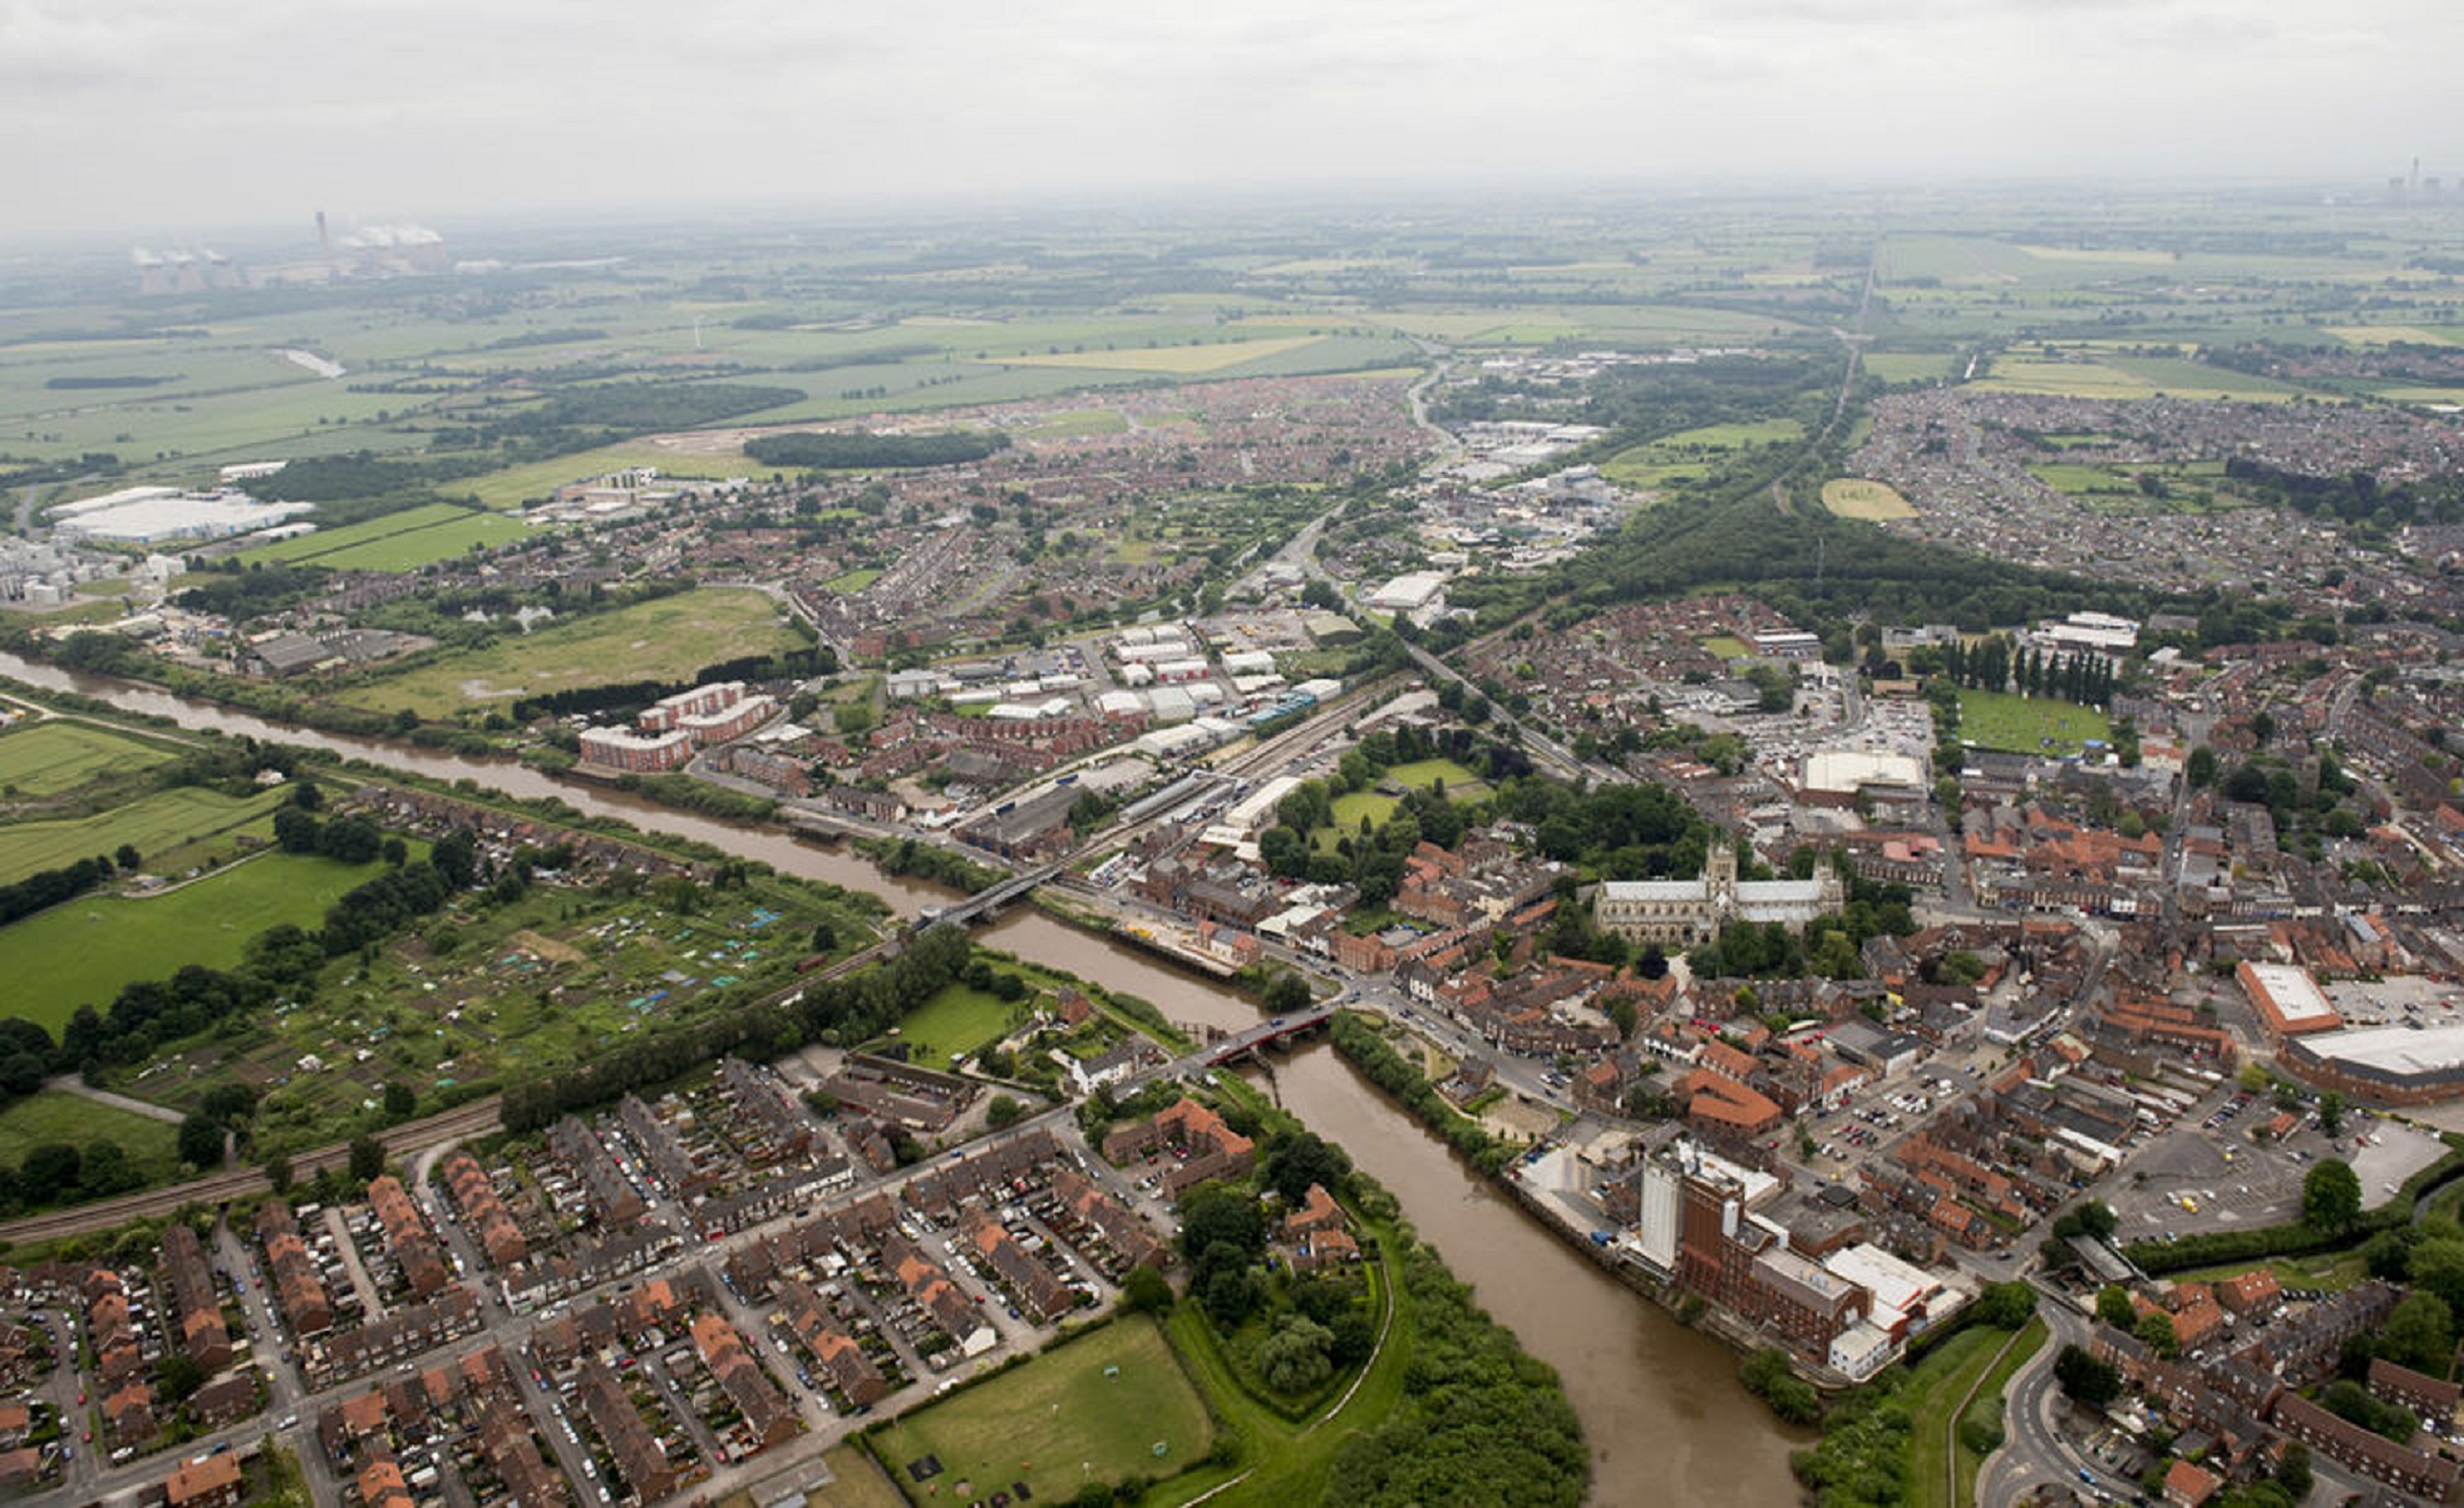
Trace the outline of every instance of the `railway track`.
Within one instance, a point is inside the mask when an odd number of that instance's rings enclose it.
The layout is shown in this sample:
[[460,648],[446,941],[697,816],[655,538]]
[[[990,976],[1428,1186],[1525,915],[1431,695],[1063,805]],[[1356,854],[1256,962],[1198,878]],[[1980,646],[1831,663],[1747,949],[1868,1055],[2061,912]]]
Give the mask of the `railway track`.
[[[268,1192],[271,1186],[261,1168],[248,1168],[211,1175],[179,1184],[0,1223],[0,1240],[12,1245],[44,1241],[117,1226],[133,1220],[165,1217],[192,1204],[216,1204]],[[493,1096],[379,1131],[376,1136],[390,1157],[440,1142],[467,1139],[501,1128],[499,1097]],[[350,1144],[343,1140],[292,1155],[295,1176],[311,1176],[324,1168],[345,1166]]]

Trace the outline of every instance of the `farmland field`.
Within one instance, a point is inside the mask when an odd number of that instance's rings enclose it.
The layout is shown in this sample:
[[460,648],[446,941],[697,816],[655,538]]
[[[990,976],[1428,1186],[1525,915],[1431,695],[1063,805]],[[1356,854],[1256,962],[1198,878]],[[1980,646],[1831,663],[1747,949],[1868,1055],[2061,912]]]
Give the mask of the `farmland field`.
[[461,517],[368,540],[345,548],[308,557],[312,563],[338,570],[403,572],[467,553],[474,546],[493,548],[521,539],[527,529],[523,523],[501,514],[456,510]]
[[[982,1501],[996,1491],[1010,1491],[1013,1501],[1067,1502],[1087,1482],[1169,1475],[1201,1460],[1212,1446],[1213,1431],[1205,1406],[1150,1318],[1122,1318],[960,1395],[901,1418],[875,1437],[874,1448],[892,1475],[910,1488],[954,1502]],[[940,1470],[919,1476],[910,1469],[935,1459]],[[1024,1482],[1034,1496],[1029,1500],[1011,1490],[1012,1482]]]
[[152,793],[109,810],[77,819],[30,822],[0,827],[0,883],[10,883],[41,870],[59,867],[98,854],[109,855],[125,843],[149,857],[192,840],[222,833],[266,815],[283,799],[281,791],[267,791],[241,799],[195,788],[180,788]]
[[1871,352],[1862,357],[1862,367],[1878,379],[1893,383],[1941,379],[1951,377],[1957,357],[1947,353]]
[[79,722],[46,720],[0,734],[0,792],[23,797],[43,797],[74,789],[103,773],[118,775],[148,769],[168,761],[171,754],[158,746]]
[[246,553],[244,561],[307,562],[335,569],[407,570],[464,552],[475,542],[495,546],[522,536],[525,527],[514,519],[441,503],[338,528],[293,537]]
[[1918,511],[1894,489],[1884,483],[1861,479],[1837,478],[1823,484],[1820,496],[1824,508],[1837,516],[1874,521],[1878,521],[1918,516]]
[[1180,375],[1209,374],[1255,360],[1279,355],[1314,343],[1322,337],[1303,335],[1139,349],[1052,353],[999,358],[1007,364],[1040,367],[1061,367]]
[[161,896],[136,899],[98,895],[75,900],[0,928],[0,970],[27,1015],[56,1032],[82,1002],[104,1008],[122,987],[134,981],[166,977],[186,962],[227,970],[240,963],[247,940],[283,922],[313,927],[336,898],[380,871],[382,864],[349,865],[318,857],[268,852]]
[[1961,736],[1977,748],[2023,753],[2077,754],[2088,739],[2106,740],[2111,736],[2105,716],[2093,710],[2044,698],[2031,699],[2009,693],[1962,690],[1959,695]]
[[464,708],[566,689],[642,680],[680,681],[704,666],[744,655],[787,650],[799,642],[783,627],[780,610],[760,592],[717,588],[685,592],[607,613],[556,623],[523,636],[509,637],[485,649],[452,655],[396,674],[372,677],[343,693],[354,704],[388,711],[407,708],[428,719],[445,719]]

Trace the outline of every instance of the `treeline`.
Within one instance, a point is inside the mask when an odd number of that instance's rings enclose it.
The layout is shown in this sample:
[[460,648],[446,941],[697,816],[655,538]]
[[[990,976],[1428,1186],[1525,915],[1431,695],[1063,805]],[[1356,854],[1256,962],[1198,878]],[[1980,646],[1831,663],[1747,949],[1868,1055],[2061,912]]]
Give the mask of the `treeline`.
[[245,570],[197,572],[184,579],[191,583],[174,598],[177,605],[188,611],[217,614],[239,622],[272,612],[324,590],[325,571],[313,566],[275,562],[256,564]]
[[146,388],[167,384],[180,379],[180,374],[166,376],[121,375],[117,376],[67,376],[48,378],[43,385],[50,390],[85,390]]
[[522,1080],[506,1088],[502,1114],[507,1128],[516,1133],[542,1129],[566,1114],[595,1106],[672,1078],[722,1056],[740,1054],[768,1059],[816,1041],[839,1045],[865,1041],[881,1034],[962,974],[973,946],[963,930],[937,927],[915,938],[896,959],[847,978],[816,982],[785,999],[746,1005],[630,1043],[608,1056],[575,1065],[551,1077]]
[[856,838],[850,845],[875,862],[884,871],[895,876],[925,879],[973,895],[992,886],[1003,877],[1000,871],[942,847],[914,839]]
[[1958,686],[1989,691],[2014,691],[2029,697],[2044,696],[2086,707],[2109,706],[2116,681],[2113,665],[2106,657],[2080,652],[2066,655],[2013,643],[2007,635],[1993,634],[1972,648],[1958,639],[1937,651],[1911,651],[1910,670],[1922,674],[1930,656],[1938,653],[1942,672]]
[[[2361,1244],[2372,1246],[2383,1233],[2402,1233],[2412,1225],[2414,1205],[2429,1194],[2464,1176],[2464,1138],[2451,1134],[2441,1137],[2450,1149],[2433,1163],[2410,1176],[2387,1202],[2360,1213],[2352,1223],[2329,1229],[2298,1221],[2278,1225],[2186,1235],[2167,1241],[2137,1241],[2121,1247],[2123,1255],[2151,1276],[2221,1264],[2311,1255]],[[2458,1283],[2457,1294],[2464,1297],[2464,1283]]]
[[956,431],[913,436],[853,434],[793,434],[758,438],[745,443],[744,451],[761,464],[821,469],[878,469],[934,467],[979,461],[1010,446],[1007,435]]
[[1324,1500],[1366,1508],[1459,1502],[1512,1502],[1525,1505],[1575,1505],[1584,1500],[1591,1465],[1578,1419],[1553,1369],[1530,1355],[1474,1302],[1472,1288],[1454,1277],[1432,1250],[1413,1240],[1403,1254],[1403,1287],[1412,1318],[1411,1353],[1401,1398],[1384,1423],[1345,1442],[1333,1460]]
[[807,646],[778,653],[741,656],[705,666],[684,682],[645,680],[573,688],[516,699],[510,714],[517,723],[540,718],[594,714],[621,709],[633,711],[674,694],[717,682],[804,679],[838,670],[836,651],[826,646]]
[[1394,1050],[1375,1026],[1359,1014],[1343,1009],[1332,1017],[1332,1040],[1337,1051],[1369,1079],[1397,1099],[1419,1120],[1483,1172],[1493,1174],[1512,1160],[1514,1149],[1448,1104],[1420,1070]]
[[2358,469],[2336,476],[2314,476],[2282,468],[2250,457],[2234,456],[2225,460],[2225,475],[2242,495],[2308,515],[2327,514],[2347,523],[2397,526],[2418,521],[2452,522],[2464,517],[2464,489],[2448,478],[2384,487],[2374,473]]
[[564,389],[551,398],[536,415],[544,427],[593,427],[641,432],[693,428],[734,415],[781,407],[805,400],[801,389],[751,383],[637,381]]
[[1739,496],[1671,501],[1636,514],[1619,532],[1552,572],[1457,583],[1453,600],[1477,611],[1480,630],[1495,628],[1528,611],[1545,608],[1550,627],[1571,627],[1621,601],[1677,597],[1704,587],[1745,587],[1800,624],[1836,636],[1835,650],[1845,656],[1849,621],[1861,613],[1884,622],[1951,622],[1969,632],[2088,607],[2145,618],[2149,600],[2133,588],[2093,583],[1892,534],[1877,525],[1831,517],[1809,495],[1785,514],[1774,510],[1766,490],[1756,485]]
[[97,856],[57,868],[38,871],[15,883],[0,886],[0,926],[81,895],[112,876],[117,867],[108,857]]

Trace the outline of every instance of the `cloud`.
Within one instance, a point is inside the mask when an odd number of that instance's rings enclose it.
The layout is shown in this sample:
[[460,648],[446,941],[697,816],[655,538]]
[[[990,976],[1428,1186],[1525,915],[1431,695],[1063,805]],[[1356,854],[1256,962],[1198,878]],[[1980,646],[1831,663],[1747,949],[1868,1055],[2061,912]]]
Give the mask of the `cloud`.
[[1461,0],[1251,0],[1224,6],[1161,6],[1149,0],[933,0],[862,9],[798,0],[356,0],[343,8],[295,0],[0,1],[0,133],[35,149],[0,155],[0,187],[27,225],[296,218],[309,202],[371,216],[628,201],[670,203],[1041,187],[1434,180],[1469,171],[1603,177],[1817,175],[1834,181],[1968,173],[2338,171],[2366,182],[2390,160],[2464,154],[2443,72],[2464,37],[2464,8],[2441,0],[1546,0],[1511,7]]

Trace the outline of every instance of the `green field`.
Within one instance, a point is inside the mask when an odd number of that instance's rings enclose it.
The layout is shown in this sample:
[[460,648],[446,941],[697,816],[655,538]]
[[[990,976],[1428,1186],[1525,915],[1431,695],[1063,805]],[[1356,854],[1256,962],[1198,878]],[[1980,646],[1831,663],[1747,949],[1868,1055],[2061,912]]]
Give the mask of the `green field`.
[[719,479],[749,474],[755,465],[735,446],[720,447],[713,441],[708,450],[694,451],[637,441],[513,466],[450,485],[457,492],[469,492],[491,509],[513,510],[525,503],[547,499],[557,488],[633,467],[653,467],[664,477]]
[[21,823],[0,828],[0,883],[10,883],[41,870],[60,867],[85,857],[113,854],[121,844],[133,845],[147,858],[190,842],[226,832],[267,815],[283,798],[277,789],[240,798],[201,788],[184,787],[156,792],[103,812],[77,819]]
[[526,527],[516,519],[440,503],[339,528],[295,537],[249,552],[245,559],[310,563],[334,569],[400,572],[466,553],[474,545],[493,547],[525,537]]
[[955,982],[941,990],[899,1023],[899,1035],[911,1048],[912,1061],[929,1068],[945,1068],[958,1056],[974,1053],[998,1039],[1010,1025],[1013,1013],[1028,1008],[1023,1000],[1014,1005],[989,994]]
[[[64,1092],[43,1091],[0,1109],[0,1160],[15,1166],[34,1147],[55,1142],[81,1146],[102,1138],[117,1142],[152,1182],[168,1180],[177,1169],[175,1125]],[[32,1197],[33,1202],[46,1202],[46,1196],[38,1190]]]
[[[2297,1259],[2281,1259],[2260,1263],[2241,1262],[2170,1274],[2176,1282],[2214,1282],[2262,1268],[2273,1272],[2283,1287],[2340,1291],[2354,1286],[2369,1275],[2366,1264],[2359,1250]],[[2453,1200],[2434,1198],[2428,1215],[2437,1217],[2443,1203],[2445,1216],[2451,1219],[2458,1208]]]
[[1381,826],[1390,820],[1400,803],[1397,798],[1372,791],[1354,791],[1334,797],[1331,804],[1334,820],[1333,833],[1344,836],[1357,835],[1362,818],[1366,817],[1373,826]]
[[[1024,1481],[1037,1502],[1067,1503],[1088,1482],[1170,1475],[1201,1461],[1212,1447],[1214,1431],[1206,1406],[1151,1319],[1129,1316],[1047,1351],[1024,1365],[896,1421],[873,1438],[872,1447],[894,1479],[908,1492],[953,1503],[981,1502],[996,1491],[1014,1492],[1010,1483]],[[940,1471],[919,1479],[911,1466],[936,1458]]]
[[680,681],[705,666],[744,655],[780,651],[801,643],[784,627],[782,611],[760,592],[730,588],[684,592],[614,611],[559,622],[526,635],[509,636],[484,649],[451,655],[390,675],[373,676],[342,693],[353,704],[388,711],[406,708],[430,720],[445,720],[461,709],[572,688],[642,680]]
[[100,895],[74,900],[0,928],[0,977],[9,980],[10,1009],[57,1032],[81,1003],[104,1008],[123,986],[138,980],[166,978],[184,963],[229,970],[241,962],[247,940],[282,922],[313,928],[336,898],[381,871],[382,864],[345,865],[329,859],[269,852],[163,895],[135,899]]
[[1896,383],[1945,379],[1953,375],[1954,364],[1960,359],[1951,354],[1869,352],[1864,355],[1861,364],[1866,372],[1882,381]]
[[[170,761],[171,755],[162,747],[80,722],[53,720],[31,721],[0,734],[0,794],[12,798],[52,796],[81,787],[103,774],[123,775],[149,769]],[[0,853],[6,853],[5,835],[0,835]]]
[[1819,496],[1824,508],[1834,515],[1871,521],[1917,517],[1919,512],[1893,488],[1884,483],[1862,479],[1836,478],[1824,483]]
[[1738,638],[1728,635],[1715,635],[1701,641],[1701,648],[1708,653],[1724,661],[1744,658],[1752,652],[1749,647]]
[[1430,787],[1443,780],[1450,793],[1460,793],[1463,789],[1479,784],[1478,777],[1467,768],[1450,759],[1433,759],[1390,767],[1383,779],[1394,782],[1408,789],[1418,789]]
[[822,583],[826,589],[843,594],[851,595],[862,591],[885,573],[878,569],[862,568],[846,572]]
[[1959,693],[1961,735],[1970,745],[1984,749],[2023,753],[2074,754],[2080,752],[2085,739],[2110,740],[2110,729],[2105,716],[2093,710],[2044,698],[2029,699],[2015,694],[1964,690]]
[[1724,459],[1739,451],[1763,446],[1793,443],[1803,437],[1802,427],[1790,418],[1700,427],[1625,449],[1602,465],[1603,474],[1619,485],[1646,489],[1657,488],[1705,475]]

